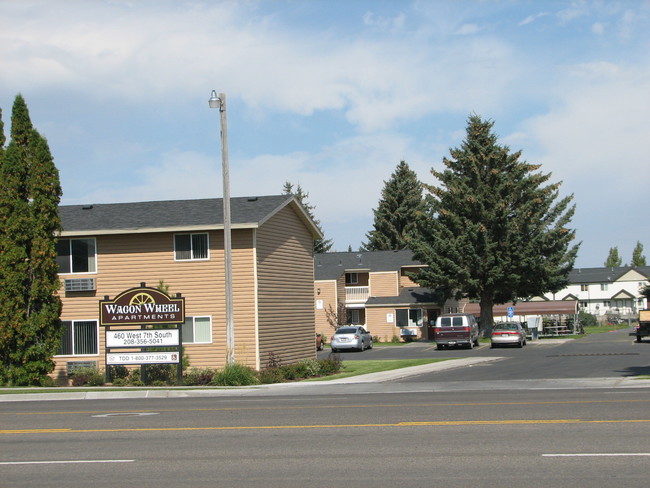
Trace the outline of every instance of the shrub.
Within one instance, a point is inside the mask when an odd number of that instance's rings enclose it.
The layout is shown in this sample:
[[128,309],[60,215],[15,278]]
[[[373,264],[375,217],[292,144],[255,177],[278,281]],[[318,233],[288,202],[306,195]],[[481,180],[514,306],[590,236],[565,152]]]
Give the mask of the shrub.
[[251,368],[238,363],[234,363],[226,366],[223,370],[216,372],[210,383],[211,385],[220,386],[242,386],[260,384],[255,371]]
[[183,384],[190,386],[209,385],[215,374],[215,371],[209,368],[200,369],[198,368],[192,368],[184,374],[183,379]]
[[279,356],[272,352],[268,352],[267,364],[267,368],[278,368],[282,366],[282,360]]
[[268,368],[261,370],[258,374],[259,382],[263,384],[282,383],[285,379],[283,375],[279,368]]
[[321,373],[321,365],[319,361],[312,359],[305,359],[298,363],[304,371],[304,376],[302,377],[306,377],[319,376]]
[[175,384],[176,382],[176,376],[177,366],[170,364],[151,364],[146,366],[146,384],[156,385]]
[[340,372],[342,364],[341,358],[339,354],[335,353],[330,353],[328,358],[319,361],[321,369],[321,374],[326,375],[334,374]]
[[83,368],[76,368],[72,371],[71,376],[71,380],[72,386],[82,386],[86,385],[93,386],[99,386],[104,384],[104,375],[100,374],[97,368],[91,367],[85,367]]
[[109,366],[110,376],[113,381],[119,379],[123,379],[128,378],[130,373],[128,368],[122,365],[113,365]]
[[52,387],[56,386],[56,384],[55,380],[51,377],[47,375],[45,375],[40,378],[39,385],[42,387]]
[[400,342],[400,337],[396,336],[398,335],[393,335],[392,339],[391,340],[392,343],[400,343],[401,341]]
[[583,311],[578,312],[578,320],[580,324],[584,327],[590,327],[597,326],[598,322],[597,318],[593,315]]

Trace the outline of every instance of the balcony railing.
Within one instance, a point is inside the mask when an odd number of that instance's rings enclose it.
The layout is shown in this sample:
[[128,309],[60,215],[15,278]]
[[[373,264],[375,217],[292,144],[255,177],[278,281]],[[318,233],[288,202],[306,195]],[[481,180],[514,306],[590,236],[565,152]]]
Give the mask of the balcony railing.
[[345,286],[346,299],[346,303],[363,303],[367,301],[369,293],[369,286]]

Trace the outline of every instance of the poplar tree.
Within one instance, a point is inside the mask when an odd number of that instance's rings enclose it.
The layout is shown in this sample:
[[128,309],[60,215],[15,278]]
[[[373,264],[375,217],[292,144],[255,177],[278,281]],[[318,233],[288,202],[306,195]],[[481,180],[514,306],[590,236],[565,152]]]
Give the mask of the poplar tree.
[[366,234],[368,241],[363,247],[369,251],[394,250],[400,250],[408,247],[408,237],[415,229],[415,224],[422,212],[423,206],[423,193],[422,186],[415,172],[411,170],[405,161],[401,161],[389,180],[385,182],[377,208],[373,210],[374,216],[374,229]]
[[538,172],[540,166],[520,160],[522,151],[511,153],[509,148],[498,144],[497,136],[492,132],[493,123],[473,114],[468,120],[466,138],[459,148],[450,149],[451,158],[443,158],[444,171],[431,170],[433,176],[439,180],[440,186],[427,185],[425,217],[420,220],[416,237],[409,242],[415,258],[427,266],[413,277],[423,286],[442,291],[447,296],[463,296],[480,301],[481,328],[489,335],[493,324],[493,305],[558,291],[569,283],[568,276],[574,264],[579,244],[571,246],[576,231],[567,228],[576,208],[571,205],[572,195],[559,199],[559,183],[548,183],[551,175]]
[[[294,193],[294,185],[287,181],[284,185],[283,190],[284,194],[290,195],[293,194],[307,212],[322,234],[322,228],[319,220],[315,217],[313,212],[316,206],[311,205],[307,200],[309,193],[304,192],[300,185],[297,185]],[[322,239],[318,239],[314,241],[313,252],[316,253],[325,253],[330,251],[333,246],[333,240],[324,238]]]
[[637,241],[636,245],[633,251],[631,266],[638,267],[647,266],[646,258],[643,254],[643,246],[640,241]]
[[42,377],[54,369],[53,357],[59,348],[62,330],[60,321],[61,301],[56,292],[60,285],[56,260],[56,237],[61,229],[58,207],[61,195],[58,171],[55,166],[46,140],[33,128],[25,100],[19,94],[15,99],[12,112],[10,142],[0,156],[0,266],[0,376],[0,382],[21,385],[38,384]]
[[618,247],[610,248],[608,256],[605,262],[603,266],[611,268],[618,267],[622,265],[622,259],[619,254]]

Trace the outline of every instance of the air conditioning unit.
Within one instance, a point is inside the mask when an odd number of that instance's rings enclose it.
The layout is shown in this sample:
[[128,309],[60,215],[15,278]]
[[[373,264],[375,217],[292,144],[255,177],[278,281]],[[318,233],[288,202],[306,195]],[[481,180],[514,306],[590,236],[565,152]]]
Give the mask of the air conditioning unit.
[[81,278],[77,279],[64,279],[64,288],[66,292],[92,291],[96,290],[96,285],[95,278]]

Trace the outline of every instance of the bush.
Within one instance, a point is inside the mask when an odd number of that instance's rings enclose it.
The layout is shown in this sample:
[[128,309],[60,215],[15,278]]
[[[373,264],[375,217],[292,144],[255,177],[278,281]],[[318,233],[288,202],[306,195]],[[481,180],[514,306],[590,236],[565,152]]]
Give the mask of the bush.
[[167,384],[169,385],[176,384],[177,366],[172,364],[150,364],[145,366],[146,368],[146,384],[149,384],[159,386]]
[[104,375],[100,373],[98,369],[93,367],[87,367],[83,368],[77,368],[72,371],[71,376],[71,380],[72,386],[82,386],[86,385],[93,386],[99,386],[103,385],[105,380]]
[[184,374],[183,379],[183,384],[190,386],[209,385],[215,374],[215,371],[211,369],[207,368],[201,369],[197,368],[193,368]]
[[280,383],[284,381],[285,379],[282,373],[279,368],[268,368],[261,370],[258,374],[259,382],[263,384],[267,384]]
[[238,363],[234,363],[226,366],[223,370],[216,373],[210,382],[211,385],[218,386],[244,386],[258,384],[260,384],[255,371],[251,368]]
[[110,376],[113,381],[119,379],[125,379],[129,377],[130,372],[128,368],[122,365],[113,365],[109,366]]
[[44,387],[52,387],[57,386],[55,380],[51,377],[47,375],[40,377],[39,384],[39,386]]
[[590,327],[597,326],[598,324],[597,318],[593,315],[583,311],[580,311],[578,315],[578,320],[580,324],[584,327]]
[[319,361],[321,369],[321,374],[324,375],[336,374],[340,371],[342,364],[341,358],[339,354],[335,353],[330,353],[328,358]]
[[319,376],[321,373],[321,365],[319,361],[312,359],[305,359],[298,363],[304,372],[304,377],[308,377]]

